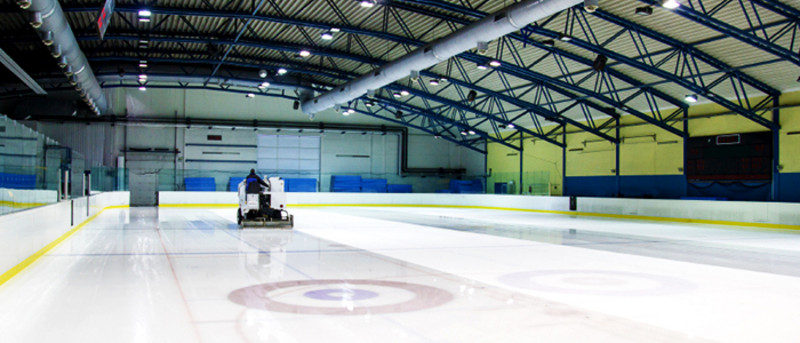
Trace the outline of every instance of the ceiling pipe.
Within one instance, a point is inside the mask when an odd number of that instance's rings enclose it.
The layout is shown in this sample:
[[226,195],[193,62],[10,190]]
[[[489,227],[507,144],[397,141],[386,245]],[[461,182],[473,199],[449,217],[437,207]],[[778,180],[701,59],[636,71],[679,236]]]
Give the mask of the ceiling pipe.
[[528,0],[508,7],[445,37],[418,49],[403,57],[323,94],[302,102],[302,111],[310,116],[339,104],[345,104],[365,94],[370,90],[376,90],[410,75],[412,71],[420,71],[433,66],[465,51],[478,47],[480,42],[487,42],[501,37],[516,31],[533,22],[549,16],[571,7],[586,0]]
[[44,43],[49,46],[51,52],[70,81],[81,94],[82,99],[90,109],[98,115],[109,112],[109,101],[99,85],[85,56],[81,50],[57,0],[23,0],[17,2],[22,9],[29,11],[32,25],[38,32]]

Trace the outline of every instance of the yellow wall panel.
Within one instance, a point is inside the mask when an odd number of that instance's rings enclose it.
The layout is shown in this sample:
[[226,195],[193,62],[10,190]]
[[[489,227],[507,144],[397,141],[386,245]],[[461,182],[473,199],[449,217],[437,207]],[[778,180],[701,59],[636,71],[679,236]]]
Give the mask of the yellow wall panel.
[[[563,183],[562,174],[563,170],[562,155],[562,148],[553,144],[539,140],[535,141],[532,139],[525,139],[523,155],[524,172],[543,172],[549,174],[550,190],[550,195],[559,195],[563,194]],[[527,179],[526,182],[531,182]]]
[[576,133],[567,136],[567,147],[566,176],[603,176],[616,175],[614,174],[616,156],[614,144],[594,135],[587,133]]
[[[800,173],[800,134],[788,134],[791,132],[800,132],[800,107],[781,109],[780,153],[780,164],[782,167],[781,173]],[[795,92],[781,97],[781,105],[785,106],[800,105],[800,92]]]
[[[683,138],[649,124],[626,127],[620,130],[620,135],[625,141],[620,147],[620,175],[679,175],[683,173]],[[601,141],[600,137],[587,133],[576,133],[567,135],[567,147],[566,176],[613,176],[615,165],[615,149],[613,144]],[[783,173],[800,173],[800,134],[787,135],[791,132],[800,132],[800,107],[781,109],[780,158]],[[716,117],[694,119],[689,122],[690,136],[694,137],[736,133],[759,132],[768,131],[764,127],[738,115],[724,115]],[[550,171],[551,184],[561,183],[561,148],[541,141],[532,144],[531,139],[526,139],[524,155],[524,171]],[[489,144],[489,167],[495,170],[519,174],[519,156],[507,156],[514,151],[497,144]],[[689,113],[690,117],[726,113],[731,111],[717,104],[704,104],[691,107]],[[781,106],[800,105],[800,91],[781,96]],[[623,125],[641,123],[641,119],[631,116],[625,116],[620,119]],[[682,129],[682,122],[673,122],[673,127]],[[753,104],[760,102],[761,97],[750,100]],[[613,130],[606,133],[614,136]],[[655,134],[654,138],[646,137]]]

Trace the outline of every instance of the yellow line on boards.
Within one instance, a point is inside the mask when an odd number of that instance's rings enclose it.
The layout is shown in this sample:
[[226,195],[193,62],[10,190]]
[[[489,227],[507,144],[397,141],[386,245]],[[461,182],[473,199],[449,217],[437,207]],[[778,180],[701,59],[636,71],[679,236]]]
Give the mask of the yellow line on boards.
[[211,208],[215,207],[224,208],[237,208],[239,204],[159,204],[158,207],[175,208]]
[[115,206],[109,206],[104,208],[97,213],[90,217],[71,229],[55,240],[51,242],[24,260],[1,275],[0,276],[0,287],[4,284],[47,253],[93,220],[107,209],[113,209],[128,208],[128,205],[117,205]]
[[5,206],[17,208],[36,207],[46,205],[49,203],[21,203],[9,201],[0,201],[0,206]]

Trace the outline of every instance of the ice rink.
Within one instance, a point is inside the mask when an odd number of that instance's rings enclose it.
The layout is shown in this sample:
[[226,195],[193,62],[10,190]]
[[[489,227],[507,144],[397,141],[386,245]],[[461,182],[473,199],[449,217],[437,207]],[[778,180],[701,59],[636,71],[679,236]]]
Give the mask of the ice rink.
[[296,220],[294,230],[238,229],[234,208],[211,209],[139,208],[108,210],[0,288],[0,342],[498,342],[798,342],[800,332],[800,233],[793,231],[611,219],[496,210],[396,207],[291,208]]

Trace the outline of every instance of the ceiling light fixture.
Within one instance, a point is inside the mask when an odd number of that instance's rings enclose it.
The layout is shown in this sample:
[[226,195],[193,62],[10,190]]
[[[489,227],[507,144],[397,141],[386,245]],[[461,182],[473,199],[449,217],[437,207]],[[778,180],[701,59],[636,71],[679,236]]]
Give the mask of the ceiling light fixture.
[[331,29],[330,27],[330,32],[335,33],[337,33],[341,31],[341,29],[336,27],[332,27]]
[[141,91],[146,91],[146,87],[144,86],[140,86],[138,89]]
[[350,108],[346,111],[351,114],[354,113],[355,113],[355,109],[351,108]]
[[258,72],[258,76],[261,78],[266,78],[268,76],[268,72],[264,69],[260,69]]
[[254,98],[255,96],[255,94],[253,93],[250,93],[246,94],[246,97],[249,98]]
[[394,96],[392,97],[399,98],[403,96],[398,92],[395,92],[392,95]]
[[375,3],[374,1],[370,0],[363,0],[360,2],[360,6],[364,8],[370,8],[374,7]]
[[662,7],[669,9],[675,9],[679,7],[680,5],[680,3],[676,0],[664,0],[662,3]]
[[514,129],[515,127],[516,126],[512,123],[510,123],[505,126],[510,129]]
[[139,63],[139,67],[142,68],[146,68],[148,67],[148,63],[147,60],[140,60]]
[[477,133],[473,130],[469,130],[468,133],[470,135],[474,135]]
[[646,7],[640,7],[636,8],[635,13],[636,14],[642,16],[648,16],[652,15],[653,11],[653,8],[648,6],[644,6]]
[[374,103],[371,101],[366,101],[365,104],[366,107],[370,107],[374,106]]
[[499,67],[503,64],[498,60],[493,60],[489,62],[489,65],[496,68],[497,67]]
[[149,77],[145,74],[140,74],[139,77],[139,79],[141,79],[145,80]]
[[299,56],[302,57],[307,57],[311,55],[311,52],[307,50],[303,50],[299,51]]
[[264,82],[262,83],[257,87],[260,89],[264,89],[269,87],[270,85],[270,83],[268,82]]
[[331,40],[335,37],[333,37],[333,33],[331,31],[328,31],[324,32],[320,35],[321,39],[326,40]]
[[277,74],[279,75],[283,75],[289,72],[288,71],[288,70],[284,68],[280,68],[277,70]]
[[689,103],[696,103],[698,100],[697,96],[695,94],[685,95],[685,101]]
[[558,39],[562,41],[567,42],[571,41],[572,37],[568,36],[570,35],[563,34],[559,34],[559,38]]
[[477,69],[482,70],[486,70],[489,68],[486,65],[482,64],[477,64]]
[[463,136],[467,136],[468,135],[467,131],[463,130],[459,133]]
[[439,84],[439,80],[435,79],[431,79],[429,82],[430,85],[433,86],[438,86]]
[[403,96],[408,96],[410,94],[409,91],[405,90],[401,90],[400,94]]

